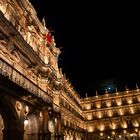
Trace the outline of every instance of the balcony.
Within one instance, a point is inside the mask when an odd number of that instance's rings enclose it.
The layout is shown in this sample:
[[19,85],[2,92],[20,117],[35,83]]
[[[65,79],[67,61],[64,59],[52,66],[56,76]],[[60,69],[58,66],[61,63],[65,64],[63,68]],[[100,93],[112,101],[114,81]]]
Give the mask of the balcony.
[[0,75],[1,75],[7,78],[16,84],[30,92],[32,94],[44,101],[48,103],[48,104],[52,103],[52,96],[50,95],[39,87],[29,79],[22,74],[11,66],[6,62],[2,59],[0,57]]

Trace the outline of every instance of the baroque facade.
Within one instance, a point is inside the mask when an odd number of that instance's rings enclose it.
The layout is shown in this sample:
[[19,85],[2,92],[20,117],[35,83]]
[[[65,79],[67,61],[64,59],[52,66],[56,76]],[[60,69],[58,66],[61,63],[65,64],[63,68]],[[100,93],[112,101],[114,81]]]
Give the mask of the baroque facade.
[[139,139],[140,109],[140,94],[138,86],[135,90],[127,90],[123,92],[117,92],[113,94],[108,94],[86,98],[80,98],[79,94],[74,89],[66,77],[62,72],[61,68],[58,68],[58,57],[61,52],[56,46],[54,38],[50,41],[48,37],[49,33],[44,21],[40,22],[38,18],[35,10],[31,3],[27,0],[0,0],[0,140],[62,140],[91,140],[112,139],[116,140],[118,139],[122,140],[127,139]]

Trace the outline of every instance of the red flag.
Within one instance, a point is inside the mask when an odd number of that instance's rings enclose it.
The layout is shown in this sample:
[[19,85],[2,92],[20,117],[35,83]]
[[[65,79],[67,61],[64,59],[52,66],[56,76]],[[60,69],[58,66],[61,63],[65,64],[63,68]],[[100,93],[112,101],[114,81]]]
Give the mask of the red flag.
[[51,44],[52,42],[52,37],[50,32],[48,32],[45,38],[46,41]]

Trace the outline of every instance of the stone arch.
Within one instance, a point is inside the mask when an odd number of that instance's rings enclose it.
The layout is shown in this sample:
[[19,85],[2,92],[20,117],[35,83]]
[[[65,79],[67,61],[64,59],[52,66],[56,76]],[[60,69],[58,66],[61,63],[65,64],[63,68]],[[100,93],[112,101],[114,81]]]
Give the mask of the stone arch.
[[3,119],[0,113],[0,140],[3,140],[3,135],[4,123]]
[[39,118],[38,117],[40,116],[36,116],[38,115],[31,113],[33,114],[28,114],[26,118],[28,121],[28,123],[24,125],[24,132],[25,130],[24,136],[24,140],[38,140],[39,138]]
[[20,125],[18,115],[16,111],[14,106],[9,102],[6,102],[8,101],[4,99],[6,98],[0,98],[0,112],[1,118],[3,121],[3,125],[4,129],[3,130],[3,140],[6,140],[10,138],[11,139],[15,140],[17,139],[21,139],[19,138],[23,136],[21,136]]

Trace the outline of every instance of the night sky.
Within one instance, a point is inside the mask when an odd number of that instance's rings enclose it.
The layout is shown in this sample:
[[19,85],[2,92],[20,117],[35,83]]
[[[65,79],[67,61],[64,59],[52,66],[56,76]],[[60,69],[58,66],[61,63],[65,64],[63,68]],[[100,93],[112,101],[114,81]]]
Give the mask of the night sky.
[[139,50],[140,42],[139,33],[140,35],[139,26],[139,22],[138,10],[136,6],[137,4],[130,3],[104,2],[95,2],[87,0],[88,1],[79,1],[79,3],[73,0],[68,1],[56,0],[29,0],[35,7],[38,16],[41,21],[44,16],[46,20],[46,25],[48,29],[54,30],[53,34],[56,42],[56,47],[61,48],[61,53],[59,57],[59,68],[62,68],[62,72],[66,74],[66,76],[69,80],[75,89],[82,97],[86,97],[86,92],[88,96],[94,96],[97,89],[98,94],[104,94],[106,88],[110,93],[114,92],[117,86],[118,91],[124,91],[126,86],[130,89],[135,89],[136,82],[140,87],[140,70],[139,66],[140,60],[140,55]]

